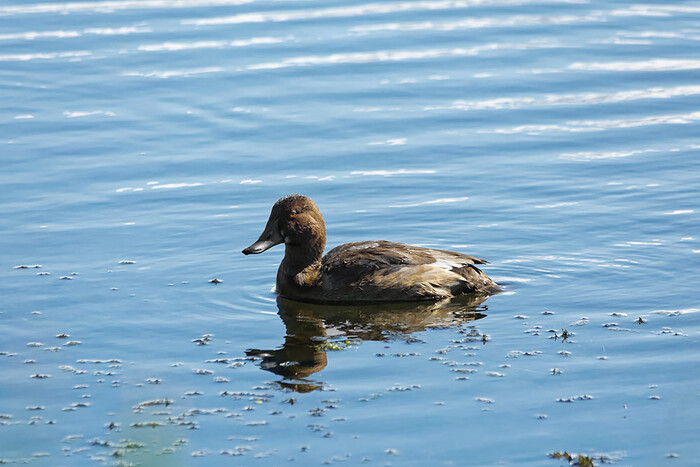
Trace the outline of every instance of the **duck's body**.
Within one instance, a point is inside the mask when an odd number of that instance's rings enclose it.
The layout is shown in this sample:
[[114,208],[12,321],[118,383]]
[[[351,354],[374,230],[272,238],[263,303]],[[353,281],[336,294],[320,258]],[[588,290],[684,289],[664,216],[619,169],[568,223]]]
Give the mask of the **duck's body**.
[[319,285],[324,296],[346,297],[349,302],[372,301],[395,301],[436,300],[472,292],[492,292],[496,284],[473,264],[485,264],[484,260],[448,251],[430,249],[399,243],[384,241],[346,243],[333,249],[322,258],[322,279]]
[[285,256],[278,270],[276,288],[278,294],[289,299],[321,303],[370,303],[392,301],[438,300],[471,293],[491,294],[499,290],[498,285],[474,265],[487,263],[485,260],[449,251],[431,249],[387,241],[352,242],[338,246],[323,256],[325,244],[325,227],[321,213],[310,198],[300,195],[291,195],[281,199],[274,205],[264,232],[256,243],[243,250],[243,254],[260,253],[277,244],[285,242]]

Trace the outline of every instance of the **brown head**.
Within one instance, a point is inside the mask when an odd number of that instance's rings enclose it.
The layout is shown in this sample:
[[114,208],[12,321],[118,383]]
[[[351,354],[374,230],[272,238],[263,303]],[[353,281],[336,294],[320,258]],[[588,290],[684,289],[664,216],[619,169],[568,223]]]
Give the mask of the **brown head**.
[[325,240],[326,236],[325,225],[321,214],[314,202],[306,196],[295,194],[280,199],[274,205],[264,230],[257,241],[242,251],[244,255],[261,253],[278,244],[285,243],[287,251],[287,257],[294,256],[289,259],[295,262],[307,262],[311,260],[315,261],[319,260],[325,247]]

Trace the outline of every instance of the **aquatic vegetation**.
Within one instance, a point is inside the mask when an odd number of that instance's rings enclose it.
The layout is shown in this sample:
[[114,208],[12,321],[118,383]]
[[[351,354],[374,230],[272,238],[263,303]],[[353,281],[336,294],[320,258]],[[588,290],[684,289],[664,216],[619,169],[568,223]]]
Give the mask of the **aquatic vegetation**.
[[590,400],[594,399],[594,396],[586,394],[581,394],[583,395],[578,395],[570,397],[557,398],[556,401],[559,402],[564,402],[569,403],[577,401],[583,401]]
[[199,345],[207,345],[212,339],[212,335],[210,334],[204,334],[202,337],[198,338],[192,340],[192,342],[196,343]]
[[565,451],[563,452],[553,452],[548,454],[549,457],[556,459],[562,459],[568,461],[570,465],[581,467],[594,467],[594,462],[590,457],[580,454],[576,454],[572,455]]
[[131,427],[136,428],[143,428],[145,427],[154,428],[158,427],[163,426],[163,423],[158,421],[145,421],[143,422],[139,422],[133,423],[132,422]]
[[360,344],[359,340],[344,339],[346,340],[331,340],[325,341],[317,345],[316,347],[318,351],[338,351],[347,350],[347,349]]
[[146,408],[144,407],[161,406],[169,407],[173,402],[173,401],[169,399],[152,399],[154,400],[149,400],[141,402],[133,407],[135,410]]
[[528,351],[512,350],[506,355],[506,358],[517,358],[521,356],[539,356],[543,355],[543,352],[539,350]]
[[614,462],[621,458],[615,454],[611,455],[607,454],[588,454],[590,455],[582,454],[570,453],[566,451],[559,451],[557,452],[552,452],[548,453],[548,457],[559,460],[566,460],[570,465],[580,467],[593,467],[597,464],[606,464]]

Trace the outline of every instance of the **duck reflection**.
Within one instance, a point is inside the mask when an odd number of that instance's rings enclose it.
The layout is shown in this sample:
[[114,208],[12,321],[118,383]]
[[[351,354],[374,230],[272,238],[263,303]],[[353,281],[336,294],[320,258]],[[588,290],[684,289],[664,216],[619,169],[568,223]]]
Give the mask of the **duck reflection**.
[[383,341],[395,339],[410,339],[410,334],[430,329],[455,326],[485,317],[486,307],[481,305],[489,296],[473,294],[439,302],[388,303],[373,305],[325,305],[304,303],[281,298],[277,298],[278,313],[286,327],[286,335],[282,347],[276,350],[251,349],[246,352],[248,356],[260,358],[260,368],[283,377],[280,386],[299,392],[309,392],[323,387],[323,383],[307,379],[327,366],[327,351],[340,349],[358,340]]

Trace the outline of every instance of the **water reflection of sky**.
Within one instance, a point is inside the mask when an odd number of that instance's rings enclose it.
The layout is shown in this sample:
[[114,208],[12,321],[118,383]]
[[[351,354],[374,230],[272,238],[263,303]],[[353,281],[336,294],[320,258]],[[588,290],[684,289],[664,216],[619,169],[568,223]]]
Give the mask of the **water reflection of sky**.
[[[0,7],[0,88],[2,272],[0,276],[0,461],[41,465],[140,464],[318,463],[469,464],[559,464],[546,454],[566,451],[627,465],[692,464],[698,426],[698,190],[698,6],[691,2],[630,4],[545,0],[370,2],[358,4],[237,0],[10,2]],[[271,290],[282,248],[249,259],[238,252],[256,238],[274,200],[296,191],[312,196],[325,215],[329,248],[348,241],[384,239],[464,252],[488,259],[487,273],[506,285],[506,291],[480,304],[441,304],[429,309],[338,309],[277,303]]]

